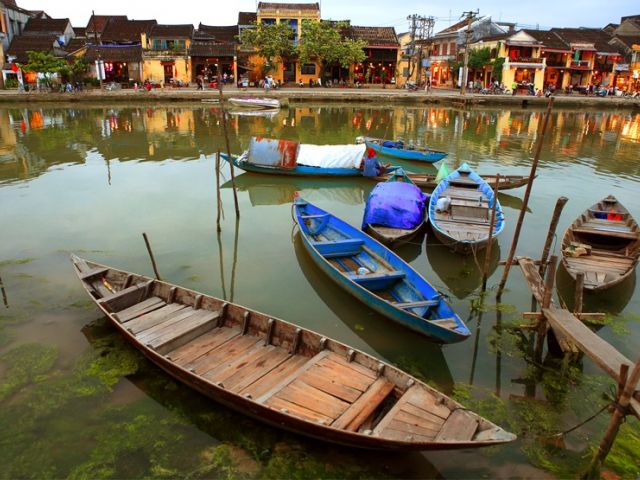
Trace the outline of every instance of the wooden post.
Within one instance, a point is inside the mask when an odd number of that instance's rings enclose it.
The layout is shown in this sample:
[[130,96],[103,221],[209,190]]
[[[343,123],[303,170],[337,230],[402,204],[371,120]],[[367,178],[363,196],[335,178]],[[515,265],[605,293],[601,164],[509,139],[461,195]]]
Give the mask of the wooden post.
[[543,278],[545,274],[547,260],[556,230],[559,219],[563,209],[568,200],[568,197],[560,196],[556,203],[550,224],[547,236],[540,261],[539,273]]
[[153,269],[157,280],[161,280],[160,274],[159,274],[154,256],[146,233],[143,232],[143,236],[152,264]]
[[216,222],[217,228],[217,232],[220,233],[221,231],[221,226],[220,222],[221,216],[221,203],[220,180],[220,151],[218,150],[216,157],[215,169],[216,177],[216,187],[217,209],[217,218]]
[[579,271],[576,275],[576,286],[575,293],[574,312],[578,317],[582,313],[583,307],[583,301],[584,279],[584,273]]
[[531,170],[524,197],[522,206],[516,226],[512,243],[501,281],[498,288],[497,297],[499,299],[505,287],[518,242],[522,225],[527,208],[532,187],[536,174],[537,167],[547,127],[551,114],[554,99],[551,96],[541,128],[540,135],[536,144]]
[[231,156],[229,136],[227,128],[226,116],[226,112],[224,103],[224,99],[222,91],[222,78],[220,72],[220,68],[218,68],[218,87],[220,100],[221,116],[225,141],[226,152],[229,160],[233,190],[235,211],[238,218],[240,215],[235,182],[235,178],[233,165],[231,161]]
[[5,307],[8,308],[9,308],[8,300],[3,282],[1,276],[0,278],[0,289],[2,293],[3,301]]
[[619,397],[622,395],[623,391],[628,379],[629,369],[629,365],[625,363],[620,365],[620,371],[618,381],[618,387],[617,396]]
[[[546,273],[544,295],[542,304],[542,308],[548,308],[551,303],[556,271],[557,256],[551,256],[549,263],[549,267]],[[547,332],[547,321],[543,313],[542,313],[537,326],[537,332],[536,343],[534,353],[534,358],[541,363],[544,340]]]
[[626,415],[626,411],[630,403],[630,400],[633,395],[637,385],[640,380],[640,359],[636,364],[626,383],[621,395],[618,397],[613,414],[602,441],[589,469],[591,475],[599,470],[610,450],[616,437],[621,423]]
[[490,262],[493,244],[493,234],[495,226],[496,215],[496,211],[498,200],[498,195],[500,178],[500,174],[497,174],[496,177],[494,189],[494,200],[491,213],[489,233],[489,242],[488,242],[485,254],[485,260],[483,269],[482,284],[482,290],[483,294],[486,290],[487,279],[490,266]]

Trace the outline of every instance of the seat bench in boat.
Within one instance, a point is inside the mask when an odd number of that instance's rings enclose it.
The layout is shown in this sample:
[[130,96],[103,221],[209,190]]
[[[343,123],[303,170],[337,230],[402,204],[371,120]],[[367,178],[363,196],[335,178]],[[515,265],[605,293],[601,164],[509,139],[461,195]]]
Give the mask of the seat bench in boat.
[[360,239],[343,239],[345,240],[325,241],[317,241],[313,243],[319,253],[326,258],[329,258],[354,255],[360,252],[364,244],[364,240]]

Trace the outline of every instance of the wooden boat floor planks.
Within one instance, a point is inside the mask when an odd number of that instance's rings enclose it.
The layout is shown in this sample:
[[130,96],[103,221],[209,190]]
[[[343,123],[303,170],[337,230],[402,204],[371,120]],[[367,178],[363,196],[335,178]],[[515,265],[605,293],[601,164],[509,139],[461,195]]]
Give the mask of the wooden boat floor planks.
[[574,280],[579,272],[584,274],[584,289],[594,291],[602,291],[620,283],[632,274],[640,256],[640,228],[628,211],[615,197],[610,195],[583,212],[567,229],[562,239],[562,263]]
[[[516,437],[487,420],[463,409],[461,405],[409,375],[373,357],[311,331],[222,300],[163,282],[100,265],[72,256],[73,263],[84,288],[117,329],[150,360],[175,378],[224,405],[281,428],[335,443],[363,448],[412,450],[472,448],[512,442]],[[144,294],[135,296],[127,292],[140,290]],[[101,301],[106,298],[118,298],[117,302]]]
[[436,342],[451,343],[465,340],[470,334],[469,330],[440,293],[396,254],[360,230],[298,197],[294,203],[295,218],[300,228],[303,244],[316,265],[324,271],[332,281],[369,307],[395,322],[429,337]]
[[[405,172],[408,177],[419,187],[425,189],[435,189],[439,183],[436,180],[437,174],[429,174]],[[501,173],[500,178],[499,190],[505,190],[518,188],[527,184],[529,176],[520,175],[502,175]],[[494,175],[480,175],[490,186],[494,186],[497,175],[493,174]],[[392,174],[387,174],[377,177],[368,177],[379,182],[388,180]]]
[[[468,254],[486,247],[487,243],[501,233],[504,228],[504,217],[501,206],[491,187],[465,163],[440,182],[431,197],[429,205],[429,220],[435,234],[443,243],[458,253]],[[489,235],[491,210],[494,202],[498,202],[496,206],[496,219],[492,235]],[[438,201],[445,198],[450,202],[448,208],[442,210],[438,208]]]

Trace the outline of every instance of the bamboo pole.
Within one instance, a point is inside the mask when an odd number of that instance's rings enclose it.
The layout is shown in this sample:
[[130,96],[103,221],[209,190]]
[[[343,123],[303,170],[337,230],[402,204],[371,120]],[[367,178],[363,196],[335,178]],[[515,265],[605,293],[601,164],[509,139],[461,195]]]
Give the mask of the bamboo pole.
[[482,280],[482,287],[481,291],[484,293],[486,291],[486,287],[493,244],[493,234],[495,226],[496,215],[496,211],[498,200],[498,195],[500,178],[500,174],[497,174],[496,177],[494,189],[494,200],[491,213],[489,233],[489,240],[486,249]]
[[561,196],[557,200],[552,217],[540,262],[539,273],[543,278],[545,274],[547,260],[555,234],[561,213],[568,200],[568,197]]
[[226,112],[224,103],[224,99],[222,91],[222,79],[219,68],[218,70],[218,87],[220,100],[221,116],[225,141],[226,152],[229,160],[233,190],[235,211],[238,218],[240,215],[239,206],[236,189],[234,169],[232,164],[231,157],[230,144],[226,118]]
[[220,180],[220,152],[218,149],[216,156],[215,164],[216,184],[217,213],[217,217],[216,221],[217,231],[219,234],[221,231],[221,226],[220,222],[221,218],[221,203]]
[[[557,260],[557,256],[551,256],[549,262],[549,267],[546,272],[544,296],[542,304],[542,308],[548,308],[551,303],[556,271]],[[536,343],[534,353],[535,358],[540,362],[542,357],[543,344],[547,331],[547,321],[543,313],[538,321]]]
[[610,421],[602,441],[594,457],[590,466],[588,475],[592,475],[600,469],[610,450],[617,435],[620,425],[627,413],[631,398],[633,395],[637,385],[640,380],[640,359],[636,364],[626,383],[621,395],[618,398]]
[[9,308],[8,300],[5,289],[4,284],[1,277],[0,278],[0,289],[2,293],[3,301],[5,308]]
[[579,272],[576,276],[575,303],[574,301],[574,314],[579,317],[582,312],[583,308],[583,300],[584,278],[584,272]]
[[551,115],[554,100],[552,96],[549,101],[541,128],[540,135],[536,144],[531,170],[524,197],[522,206],[516,226],[512,243],[501,281],[498,288],[497,298],[500,298],[506,284],[517,246],[523,221],[525,216],[532,187],[536,174],[537,167],[548,123]]
[[148,239],[147,234],[143,232],[143,236],[151,261],[154,272],[157,280],[162,280],[158,271],[154,255],[151,248],[150,243]]

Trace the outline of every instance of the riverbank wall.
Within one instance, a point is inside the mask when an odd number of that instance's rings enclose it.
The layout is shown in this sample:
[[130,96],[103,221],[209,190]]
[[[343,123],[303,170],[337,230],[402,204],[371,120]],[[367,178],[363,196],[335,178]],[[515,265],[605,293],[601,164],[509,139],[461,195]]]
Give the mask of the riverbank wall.
[[[504,107],[512,109],[521,108],[544,108],[548,102],[548,98],[517,95],[492,95],[470,94],[462,96],[457,91],[443,90],[435,90],[429,93],[390,89],[286,89],[267,92],[256,89],[240,90],[233,87],[223,90],[223,98],[247,96],[277,98],[293,106],[310,103],[367,103],[379,105],[394,104],[421,106],[437,105],[459,107]],[[117,91],[100,91],[96,90],[74,93],[10,92],[5,91],[0,94],[0,104],[73,104],[77,103],[108,104],[195,102],[216,103],[219,99],[219,92],[215,90],[198,91],[193,88],[144,91],[123,90]],[[583,108],[595,110],[628,110],[640,112],[640,98],[606,97],[589,97],[575,94],[554,96],[556,108]]]

